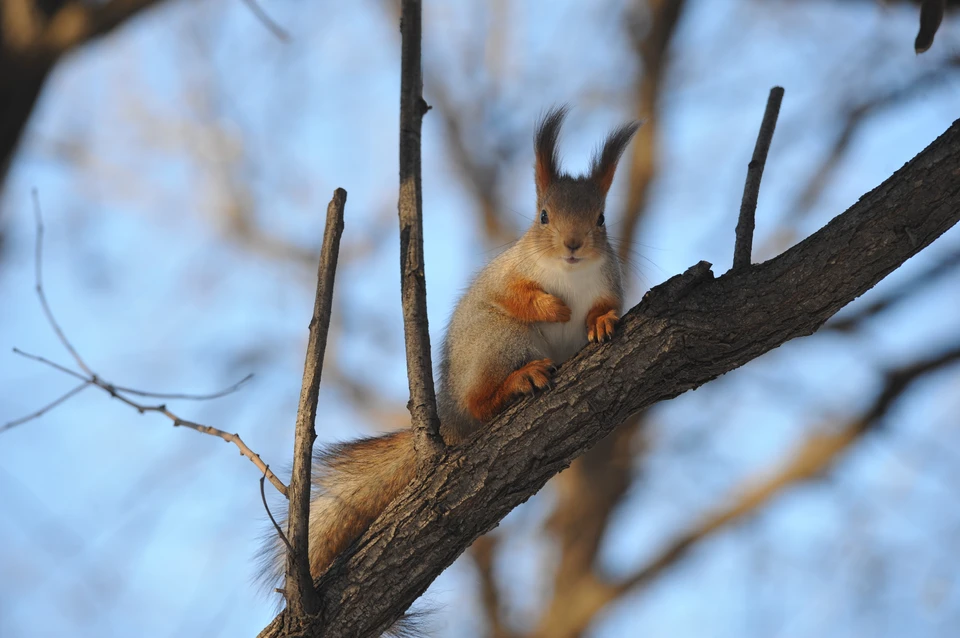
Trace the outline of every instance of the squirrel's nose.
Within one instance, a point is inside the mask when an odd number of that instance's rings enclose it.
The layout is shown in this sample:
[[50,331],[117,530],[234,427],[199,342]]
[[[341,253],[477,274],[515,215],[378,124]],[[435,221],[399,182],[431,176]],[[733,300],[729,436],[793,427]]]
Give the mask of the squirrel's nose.
[[571,239],[566,239],[564,242],[565,247],[571,251],[575,251],[582,247],[583,243],[581,240]]

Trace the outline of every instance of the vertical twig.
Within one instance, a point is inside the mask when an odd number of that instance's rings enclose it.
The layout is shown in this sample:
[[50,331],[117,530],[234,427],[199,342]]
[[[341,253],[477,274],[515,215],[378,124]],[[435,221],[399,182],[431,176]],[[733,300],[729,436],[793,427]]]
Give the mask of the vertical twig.
[[782,87],[776,86],[771,89],[752,158],[749,164],[739,217],[736,229],[736,236],[733,263],[733,270],[738,271],[749,267],[751,263],[752,247],[755,224],[755,215],[760,185],[765,163],[777,120],[784,92]]
[[309,326],[309,333],[302,387],[296,422],[293,465],[289,491],[290,497],[288,521],[288,535],[292,548],[287,554],[285,594],[288,608],[297,616],[316,613],[320,605],[313,585],[308,558],[308,541],[311,471],[313,444],[316,437],[315,424],[322,367],[330,318],[335,276],[347,193],[338,187],[328,207],[326,225],[318,270],[318,280],[314,310]]
[[409,407],[418,455],[422,459],[441,447],[434,386],[426,305],[423,247],[421,173],[421,137],[422,119],[429,107],[422,97],[421,32],[421,0],[403,0],[401,7],[401,50],[400,145],[399,149],[400,183],[398,207],[400,226],[401,289],[410,398]]
[[920,10],[919,30],[915,40],[915,53],[920,54],[926,51],[932,46],[935,35],[941,24],[946,8],[946,0],[923,0]]

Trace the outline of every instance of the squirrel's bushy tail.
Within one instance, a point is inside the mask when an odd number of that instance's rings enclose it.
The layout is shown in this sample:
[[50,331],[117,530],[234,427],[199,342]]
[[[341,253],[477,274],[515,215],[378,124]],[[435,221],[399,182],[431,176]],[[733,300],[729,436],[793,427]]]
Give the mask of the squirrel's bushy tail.
[[[313,493],[311,499],[309,526],[309,559],[312,576],[316,577],[328,568],[335,558],[366,530],[373,521],[412,479],[416,469],[416,459],[411,430],[403,430],[384,435],[337,444],[315,453],[313,465]],[[282,582],[285,565],[285,546],[272,529],[273,538],[264,549],[261,580],[272,589]]]

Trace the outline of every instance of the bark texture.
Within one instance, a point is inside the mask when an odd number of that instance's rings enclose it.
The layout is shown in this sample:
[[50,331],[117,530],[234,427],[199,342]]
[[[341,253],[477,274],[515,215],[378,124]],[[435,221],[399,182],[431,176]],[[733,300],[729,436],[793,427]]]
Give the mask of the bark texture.
[[341,238],[344,227],[344,211],[347,194],[344,189],[337,188],[329,204],[318,269],[318,280],[313,313],[310,322],[303,379],[295,427],[294,456],[289,490],[288,535],[292,548],[286,558],[285,596],[288,607],[300,614],[316,613],[317,601],[310,570],[309,551],[309,515],[311,498],[313,445],[316,438],[315,425],[323,363],[331,315],[335,278]]
[[400,225],[401,287],[406,355],[410,396],[409,406],[418,454],[425,462],[442,447],[433,378],[426,299],[423,240],[421,167],[421,139],[422,121],[428,107],[422,97],[423,80],[421,58],[422,9],[420,0],[403,0],[401,6],[401,81],[399,158],[400,178],[398,209]]
[[318,580],[320,612],[312,618],[296,617],[284,610],[260,636],[372,636],[388,627],[471,543],[634,412],[697,387],[794,338],[809,335],[846,304],[858,297],[960,220],[960,120],[919,155],[823,228],[773,260],[715,278],[704,261],[650,291],[624,318],[612,343],[588,347],[560,369],[554,390],[514,405],[469,443],[445,451],[436,464],[420,473],[370,529]]

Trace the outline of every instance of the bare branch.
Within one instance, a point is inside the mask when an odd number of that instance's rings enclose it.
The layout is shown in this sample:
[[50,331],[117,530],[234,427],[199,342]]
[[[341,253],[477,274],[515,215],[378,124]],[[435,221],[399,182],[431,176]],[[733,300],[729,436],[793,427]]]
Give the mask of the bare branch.
[[8,422],[0,426],[0,434],[12,428],[37,418],[61,404],[91,385],[89,381],[85,381],[40,409],[28,415]]
[[88,377],[82,374],[68,368],[62,365],[49,360],[41,356],[25,352],[14,346],[12,350],[13,353],[26,358],[49,366],[63,373],[80,380],[87,381]]
[[398,208],[400,224],[401,288],[410,397],[409,406],[418,454],[422,461],[443,447],[440,436],[433,377],[427,313],[423,244],[421,168],[421,138],[422,120],[429,107],[422,97],[421,30],[421,0],[403,0],[401,7],[401,39],[400,160],[400,184]]
[[[37,193],[33,191],[37,238],[35,248],[35,289],[46,317],[61,343],[68,350],[83,373],[77,372],[38,355],[33,355],[13,347],[14,353],[51,367],[83,382],[83,386],[94,385],[120,401],[135,409],[140,413],[155,412],[162,414],[173,421],[174,426],[184,426],[199,432],[218,437],[237,446],[241,454],[251,460],[282,494],[287,495],[287,488],[283,483],[269,468],[256,453],[251,450],[236,433],[231,434],[218,429],[181,418],[172,412],[163,404],[150,406],[139,403],[125,396],[125,392],[150,397],[164,396],[159,394],[132,390],[116,386],[106,381],[90,369],[66,336],[56,320],[49,305],[43,288],[42,271],[43,237],[44,228]],[[79,387],[72,392],[40,410],[33,418],[69,399],[83,388]],[[207,396],[213,398],[233,391],[248,379],[249,375],[227,390]],[[175,395],[179,398],[204,398],[203,395]]]
[[35,290],[40,302],[43,311],[47,319],[61,343],[72,356],[80,369],[88,376],[93,377],[93,373],[67,338],[54,316],[47,301],[43,288],[42,269],[42,261],[44,228],[38,192],[33,188],[32,195],[33,199],[36,228],[35,261]]
[[756,209],[758,200],[760,184],[767,156],[774,132],[784,92],[783,87],[773,87],[770,92],[752,158],[749,163],[738,223],[736,227],[736,238],[733,261],[733,270],[737,271],[749,268],[751,261]]
[[939,28],[945,12],[946,4],[946,0],[923,0],[921,5],[920,12],[919,30],[915,40],[915,53],[920,54],[926,51],[932,46],[935,35]]
[[238,391],[244,384],[254,378],[254,374],[250,373],[235,383],[221,390],[212,393],[204,394],[180,393],[163,393],[139,390],[127,387],[114,385],[113,387],[120,392],[146,398],[153,398],[171,400],[182,400],[205,401],[223,397]]
[[[318,580],[321,610],[304,628],[303,636],[373,635],[389,626],[465,548],[632,413],[695,388],[794,338],[811,334],[827,319],[960,221],[960,183],[953,176],[960,167],[960,125],[958,121],[913,160],[819,231],[774,259],[715,279],[703,262],[648,292],[641,304],[626,314],[613,341],[600,347],[588,347],[560,368],[554,389],[511,407],[465,445],[447,448],[441,461],[424,468],[359,539],[348,548]],[[291,618],[283,612],[261,635],[272,636]]]
[[260,485],[260,489],[263,505],[266,512],[278,535],[291,554],[296,553],[283,531],[273,516],[269,508],[265,495],[264,480],[267,476],[265,473],[259,480]]
[[308,543],[312,454],[316,433],[315,424],[323,362],[330,320],[339,247],[344,225],[344,211],[347,194],[344,189],[337,188],[328,206],[326,223],[318,269],[315,303],[310,323],[303,378],[295,429],[294,454],[291,478],[288,529],[291,541],[287,557],[285,593],[288,607],[296,614],[314,614],[319,606],[310,571]]

